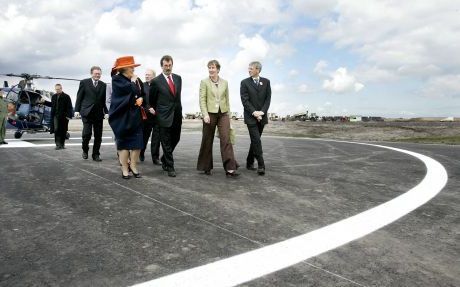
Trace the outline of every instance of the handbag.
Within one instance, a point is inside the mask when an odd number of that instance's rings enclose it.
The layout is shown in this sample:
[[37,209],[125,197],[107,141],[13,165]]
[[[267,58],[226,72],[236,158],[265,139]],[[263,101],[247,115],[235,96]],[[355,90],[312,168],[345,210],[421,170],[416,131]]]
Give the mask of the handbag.
[[144,108],[142,107],[140,107],[141,116],[142,120],[147,120],[147,115]]
[[[142,120],[147,120],[147,115],[145,111],[144,107],[140,106],[140,111]],[[136,81],[137,86],[140,92],[142,90],[139,82],[139,78],[137,78]]]

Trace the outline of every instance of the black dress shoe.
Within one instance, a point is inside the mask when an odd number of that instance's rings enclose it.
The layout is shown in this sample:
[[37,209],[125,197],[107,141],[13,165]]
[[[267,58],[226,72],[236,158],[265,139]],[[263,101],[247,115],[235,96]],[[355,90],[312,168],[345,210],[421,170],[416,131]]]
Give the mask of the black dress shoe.
[[206,175],[212,175],[212,174],[211,170],[205,170],[204,173]]
[[253,164],[247,164],[246,167],[248,170],[256,170],[256,169]]
[[262,175],[261,176],[265,175],[265,168],[263,167],[259,167],[257,170],[258,175]]
[[128,174],[129,175],[124,175],[122,171],[122,178],[125,179],[130,179],[130,175]]
[[136,173],[132,170],[130,166],[129,167],[129,172],[131,172],[135,178],[140,178],[143,177],[139,174],[141,173]]
[[102,160],[99,155],[96,155],[92,157],[93,159],[93,161],[99,162],[103,161]]
[[226,172],[226,177],[229,178],[237,178],[240,174],[235,171],[233,172]]
[[162,168],[164,171],[168,171],[168,170],[167,166],[163,163],[162,164]]
[[63,148],[61,146],[57,146],[56,145],[55,150],[59,150]]
[[3,144],[8,144],[8,142],[4,141],[0,142]]
[[140,155],[139,159],[140,159],[141,162],[144,162],[145,158],[145,156],[144,155]]
[[88,159],[88,153],[87,152],[83,152],[82,154],[82,158],[84,159]]
[[170,170],[169,172],[168,170],[168,176],[171,177],[176,177],[176,172],[174,170]]
[[160,165],[161,164],[159,160],[157,159],[153,159],[153,164],[156,165]]

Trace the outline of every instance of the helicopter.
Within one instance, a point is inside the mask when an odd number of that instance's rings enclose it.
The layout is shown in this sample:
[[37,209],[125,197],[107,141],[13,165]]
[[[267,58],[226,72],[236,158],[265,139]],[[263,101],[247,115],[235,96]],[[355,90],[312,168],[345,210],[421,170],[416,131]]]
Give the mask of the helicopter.
[[[81,81],[76,79],[58,77],[42,76],[35,74],[26,74],[28,73],[16,74],[11,73],[9,74],[0,74],[2,76],[23,78],[19,83],[10,87],[7,81],[4,81],[4,86],[0,91],[5,95],[4,99],[8,104],[8,109],[9,115],[7,121],[7,128],[16,129],[14,137],[19,140],[25,132],[29,133],[46,132],[50,132],[51,120],[51,98],[54,93],[48,91],[35,89],[33,79],[52,79],[76,81]],[[67,132],[66,138],[70,139],[70,134]]]

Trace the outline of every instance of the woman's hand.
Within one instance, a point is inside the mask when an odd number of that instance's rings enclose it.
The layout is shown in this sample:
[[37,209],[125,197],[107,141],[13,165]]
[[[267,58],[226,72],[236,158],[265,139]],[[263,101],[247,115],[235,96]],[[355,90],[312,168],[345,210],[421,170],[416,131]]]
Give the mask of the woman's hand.
[[210,122],[210,117],[209,116],[205,116],[203,119],[204,123],[209,124]]
[[143,102],[143,98],[137,98],[136,100],[136,104],[137,106],[141,106]]

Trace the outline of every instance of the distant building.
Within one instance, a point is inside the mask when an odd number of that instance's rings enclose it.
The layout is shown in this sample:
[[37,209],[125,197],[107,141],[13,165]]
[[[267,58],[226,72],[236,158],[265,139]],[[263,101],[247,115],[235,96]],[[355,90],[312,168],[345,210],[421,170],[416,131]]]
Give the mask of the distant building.
[[349,121],[352,122],[360,122],[362,121],[362,117],[361,116],[357,116],[353,115],[349,117]]

